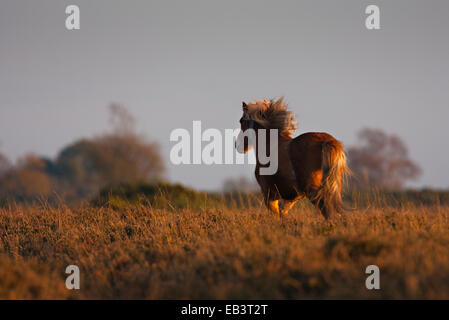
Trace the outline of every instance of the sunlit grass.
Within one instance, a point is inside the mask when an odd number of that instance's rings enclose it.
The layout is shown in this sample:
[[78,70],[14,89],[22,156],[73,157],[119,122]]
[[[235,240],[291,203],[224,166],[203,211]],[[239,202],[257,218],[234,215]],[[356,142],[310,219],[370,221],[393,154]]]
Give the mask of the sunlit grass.
[[[301,204],[284,219],[279,219],[257,205],[241,209],[222,206],[194,209],[156,209],[142,203],[117,207],[55,208],[43,206],[0,208],[0,298],[140,298],[159,299],[190,298],[194,299],[217,298],[307,299],[312,298],[449,298],[449,208],[441,205],[387,207],[371,206],[365,209],[347,213],[330,221],[324,220],[315,209],[306,203]],[[65,267],[70,264],[78,265],[81,272],[81,289],[76,291],[65,290]],[[365,287],[365,267],[371,264],[379,265],[381,273],[381,289],[369,291]]]

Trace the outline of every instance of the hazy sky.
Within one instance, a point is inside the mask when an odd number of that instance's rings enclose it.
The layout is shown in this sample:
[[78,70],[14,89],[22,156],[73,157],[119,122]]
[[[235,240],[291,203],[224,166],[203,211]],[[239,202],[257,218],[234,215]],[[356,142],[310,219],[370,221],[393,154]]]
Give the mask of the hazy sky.
[[[201,120],[204,128],[233,128],[238,126],[242,100],[278,97],[283,94],[300,122],[298,133],[309,131],[327,131],[348,145],[355,143],[355,134],[362,126],[375,127],[399,135],[407,142],[411,156],[423,167],[423,175],[413,186],[449,187],[449,0],[398,1],[334,1],[275,1],[247,0],[161,1],[0,0],[0,151],[13,160],[29,151],[52,157],[64,146],[79,138],[103,133],[108,127],[107,106],[112,102],[124,104],[138,118],[138,131],[160,143],[170,179],[201,189],[218,189],[227,176],[253,175],[252,167],[229,165],[174,166],[169,164],[170,132],[176,128],[192,129],[192,120]],[[381,30],[371,32],[365,28],[365,7],[370,4],[378,4],[381,11]],[[65,29],[65,7],[70,4],[78,4],[81,11],[81,30],[71,31]]]

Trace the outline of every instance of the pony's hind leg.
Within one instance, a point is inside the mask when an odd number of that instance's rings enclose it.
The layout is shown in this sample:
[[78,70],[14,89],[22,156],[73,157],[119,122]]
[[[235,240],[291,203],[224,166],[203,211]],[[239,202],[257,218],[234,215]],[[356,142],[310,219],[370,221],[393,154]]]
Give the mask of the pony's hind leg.
[[330,218],[331,217],[333,212],[332,208],[328,208],[326,205],[324,200],[315,197],[309,200],[320,210],[320,211],[323,216],[326,220]]

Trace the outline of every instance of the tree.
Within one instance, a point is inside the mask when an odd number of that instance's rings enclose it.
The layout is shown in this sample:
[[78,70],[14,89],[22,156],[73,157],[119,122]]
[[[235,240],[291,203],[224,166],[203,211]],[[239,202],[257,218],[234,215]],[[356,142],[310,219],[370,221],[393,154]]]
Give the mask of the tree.
[[121,106],[113,104],[110,108],[111,121],[113,128],[112,132],[90,139],[84,139],[77,141],[61,151],[56,160],[56,167],[60,188],[70,198],[85,198],[93,195],[106,186],[115,186],[123,183],[146,182],[153,182],[163,178],[164,168],[158,145],[147,141],[145,137],[137,134],[134,127],[135,119]]
[[133,115],[123,106],[119,104],[114,103],[109,106],[109,121],[112,127],[114,134],[119,136],[128,135],[135,135],[135,129],[136,121]]
[[408,150],[404,142],[396,135],[389,135],[378,129],[373,129],[365,128],[358,133],[359,145],[348,149],[349,166],[355,175],[354,184],[361,188],[370,188],[375,187],[385,189],[398,189],[402,188],[407,180],[415,179],[420,175],[421,171],[418,165],[409,158]]
[[70,202],[86,198],[96,193],[101,186],[101,184],[97,169],[91,155],[92,151],[90,150],[96,150],[94,145],[90,140],[82,139],[77,141],[60,151],[55,161],[55,177],[58,193],[66,200]]
[[148,143],[142,138],[136,135],[120,136],[106,135],[94,141],[98,148],[97,152],[91,152],[92,157],[99,169],[99,173],[103,181],[108,184],[127,183],[139,181],[149,182],[160,179],[164,168],[163,163],[159,155],[159,147],[154,143]]
[[1,198],[12,198],[21,201],[30,201],[34,200],[38,197],[48,197],[51,192],[51,180],[45,171],[46,165],[45,161],[33,154],[29,154],[19,160],[16,166],[11,168],[0,177],[0,194]]

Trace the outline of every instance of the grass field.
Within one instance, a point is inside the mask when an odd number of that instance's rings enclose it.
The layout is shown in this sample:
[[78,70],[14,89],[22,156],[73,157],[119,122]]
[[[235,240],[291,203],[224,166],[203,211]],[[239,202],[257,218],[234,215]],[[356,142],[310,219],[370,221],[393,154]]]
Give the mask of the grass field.
[[[257,205],[247,209],[220,207],[194,210],[190,209],[154,209],[145,205],[131,205],[116,209],[105,207],[89,207],[77,209],[44,207],[44,206],[0,208],[0,298],[82,299],[86,298],[203,299],[229,298],[242,299],[308,299],[312,298],[399,299],[426,298],[449,299],[449,207],[439,205],[422,207],[376,208],[351,212],[327,222],[310,206],[304,204],[291,211],[288,217],[279,219]],[[81,290],[67,290],[65,286],[65,267],[71,264],[79,265],[81,275]],[[380,267],[381,290],[367,290],[365,286],[365,267],[372,264]]]

